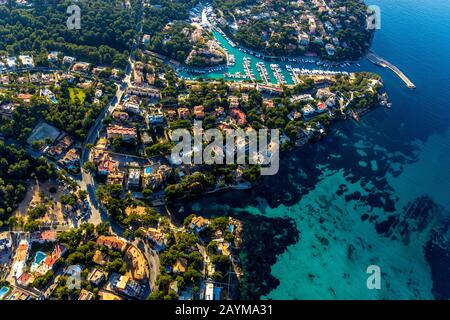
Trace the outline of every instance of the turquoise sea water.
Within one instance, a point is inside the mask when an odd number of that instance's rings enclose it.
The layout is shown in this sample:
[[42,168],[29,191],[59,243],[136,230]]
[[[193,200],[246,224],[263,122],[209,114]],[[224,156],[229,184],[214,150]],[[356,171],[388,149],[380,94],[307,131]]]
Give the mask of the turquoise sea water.
[[[411,91],[390,71],[361,62],[362,69],[379,73],[382,77],[393,104],[392,110],[380,109],[365,116],[359,125],[350,121],[337,124],[329,135],[318,143],[301,148],[282,158],[281,170],[277,176],[265,178],[262,185],[247,193],[226,194],[196,201],[189,206],[193,212],[213,214],[250,214],[257,217],[289,219],[295,223],[298,239],[278,256],[269,273],[280,282],[263,295],[263,299],[450,299],[450,196],[450,43],[447,38],[450,27],[450,2],[446,0],[374,0],[369,3],[379,5],[382,13],[382,28],[376,34],[372,49],[405,72],[417,86],[417,90]],[[366,286],[366,268],[373,263],[381,267],[382,274],[382,290],[368,290]]]

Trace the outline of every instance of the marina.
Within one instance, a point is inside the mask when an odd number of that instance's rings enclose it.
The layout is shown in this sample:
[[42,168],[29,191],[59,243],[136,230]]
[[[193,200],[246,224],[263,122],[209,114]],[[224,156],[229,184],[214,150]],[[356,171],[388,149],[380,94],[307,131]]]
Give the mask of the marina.
[[294,85],[299,83],[300,76],[309,75],[349,75],[354,72],[360,72],[363,68],[367,70],[369,63],[389,69],[393,72],[411,89],[416,89],[415,85],[399,68],[382,58],[371,52],[364,58],[358,61],[344,61],[338,62],[321,60],[313,56],[291,57],[278,57],[268,56],[250,49],[241,47],[230,38],[217,24],[214,18],[208,14],[212,12],[209,8],[204,8],[201,15],[202,26],[209,29],[212,33],[215,39],[225,51],[227,54],[227,61],[225,65],[207,68],[198,68],[194,69],[186,67],[178,67],[177,70],[182,77],[189,78],[200,77],[215,79],[225,78],[226,80],[243,81],[260,81],[265,84]]
[[283,74],[279,65],[277,64],[271,64],[270,67],[273,72],[278,84],[287,84],[287,82]]
[[243,67],[246,75],[251,81],[255,81],[256,79],[256,78],[251,67],[251,59],[247,57],[244,57],[243,62]]
[[260,76],[260,77],[265,84],[269,84],[270,82],[270,78],[267,70],[264,64],[265,63],[259,62],[256,65],[257,68],[259,72]]

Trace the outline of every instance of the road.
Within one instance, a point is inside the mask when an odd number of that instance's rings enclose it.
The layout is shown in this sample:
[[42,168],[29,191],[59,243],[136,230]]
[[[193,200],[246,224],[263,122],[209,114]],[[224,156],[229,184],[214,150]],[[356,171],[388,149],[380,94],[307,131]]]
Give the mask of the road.
[[156,288],[156,279],[160,272],[160,264],[159,257],[156,251],[152,250],[146,242],[141,240],[135,240],[133,244],[139,249],[140,249],[146,258],[149,266],[149,275],[148,284],[150,291],[153,291],[153,288]]
[[[135,60],[135,53],[139,40],[138,36],[130,51],[131,53],[128,60],[128,64],[125,71],[125,76],[121,84],[118,84],[116,93],[114,97],[102,111],[89,131],[86,139],[83,145],[80,162],[82,167],[89,159],[89,151],[86,146],[95,144],[103,127],[103,120],[111,115],[111,114],[120,102],[125,92],[131,85],[131,76],[134,68]],[[96,186],[92,175],[82,170],[81,179],[79,183],[80,188],[88,192],[88,199],[91,209],[91,213],[88,222],[97,225],[103,221],[108,221],[108,216],[102,209],[96,197]],[[139,21],[136,27],[139,35],[142,30],[142,3],[141,6],[139,16]]]

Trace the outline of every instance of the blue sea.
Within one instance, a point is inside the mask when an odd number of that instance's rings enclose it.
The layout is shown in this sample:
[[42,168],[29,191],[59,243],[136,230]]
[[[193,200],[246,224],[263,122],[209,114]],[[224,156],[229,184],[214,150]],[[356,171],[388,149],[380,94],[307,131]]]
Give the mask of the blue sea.
[[[450,62],[450,0],[371,0],[369,4],[379,5],[381,9],[381,29],[376,32],[372,50],[398,67],[418,86],[415,91],[408,89],[398,77],[388,70],[374,66],[367,62],[361,62],[362,69],[380,74],[393,104],[392,109],[378,109],[363,117],[359,124],[352,121],[338,123],[323,141],[300,148],[282,157],[281,170],[277,176],[264,178],[262,184],[251,191],[224,194],[196,201],[187,205],[186,210],[200,214],[215,215],[231,214],[251,219],[250,230],[258,220],[267,227],[264,235],[247,240],[246,245],[250,252],[261,252],[256,256],[242,256],[243,263],[248,267],[249,282],[258,280],[264,288],[258,291],[258,298],[269,299],[450,299]],[[382,274],[380,290],[369,290],[365,284],[368,276],[366,272],[368,265],[379,265]],[[293,227],[289,228],[279,221],[288,221]],[[263,259],[264,254],[273,255],[273,259]],[[260,283],[247,283],[252,289]],[[265,279],[257,278],[257,273],[264,274]],[[257,251],[251,246],[260,246],[262,250]],[[279,243],[275,249],[272,243]]]

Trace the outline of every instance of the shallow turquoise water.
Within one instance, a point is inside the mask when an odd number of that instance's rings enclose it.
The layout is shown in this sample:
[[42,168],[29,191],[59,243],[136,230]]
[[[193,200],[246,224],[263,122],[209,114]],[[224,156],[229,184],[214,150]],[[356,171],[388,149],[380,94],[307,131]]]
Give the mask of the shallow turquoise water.
[[37,251],[35,257],[34,262],[37,266],[38,265],[46,258],[46,254],[40,251]]
[[[448,196],[450,188],[450,94],[450,43],[447,38],[450,27],[450,2],[446,0],[375,0],[370,3],[380,5],[382,12],[382,28],[376,33],[373,50],[405,72],[417,86],[417,90],[411,92],[392,72],[361,62],[362,69],[380,73],[393,103],[393,110],[379,109],[365,116],[359,125],[352,122],[339,123],[328,137],[317,144],[306,146],[281,159],[281,170],[277,176],[265,178],[263,185],[243,196],[223,195],[197,201],[191,207],[194,212],[215,214],[247,212],[257,216],[293,219],[299,234],[299,241],[277,257],[277,262],[272,266],[271,274],[280,281],[279,285],[261,298],[268,299],[413,299],[450,298],[450,284],[447,277],[450,272],[450,200]],[[366,268],[372,264],[380,265],[382,273],[382,290],[368,290],[366,286]]]

